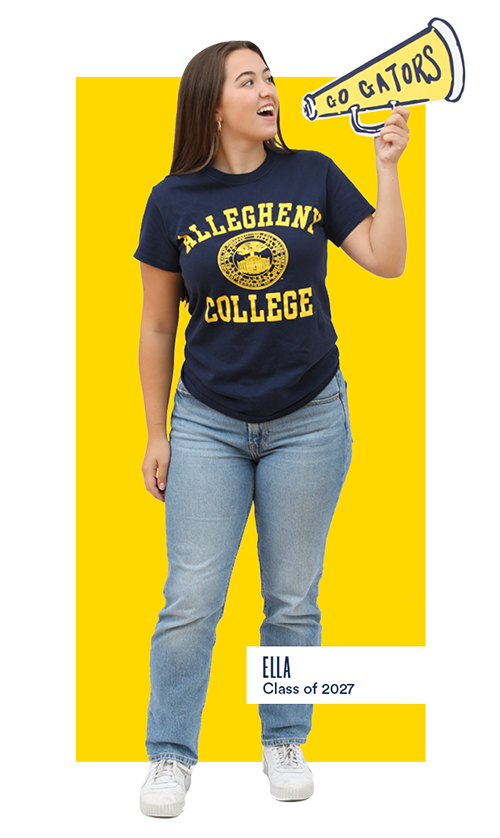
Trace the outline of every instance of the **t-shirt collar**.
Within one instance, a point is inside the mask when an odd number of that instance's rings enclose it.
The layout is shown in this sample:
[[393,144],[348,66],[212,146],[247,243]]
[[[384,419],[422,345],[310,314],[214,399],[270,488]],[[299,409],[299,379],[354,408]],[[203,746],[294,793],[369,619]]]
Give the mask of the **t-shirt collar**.
[[272,152],[267,151],[266,157],[262,164],[256,169],[250,172],[237,174],[223,172],[211,166],[209,166],[203,170],[204,174],[213,179],[228,185],[240,185],[255,181],[265,176],[275,163],[277,155]]

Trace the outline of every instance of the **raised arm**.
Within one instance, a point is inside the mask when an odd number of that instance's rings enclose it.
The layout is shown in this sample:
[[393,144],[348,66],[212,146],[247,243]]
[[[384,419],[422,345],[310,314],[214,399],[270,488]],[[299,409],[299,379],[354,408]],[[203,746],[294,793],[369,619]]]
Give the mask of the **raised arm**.
[[167,438],[166,425],[168,405],[173,374],[175,341],[178,322],[179,307],[182,291],[182,278],[180,273],[172,273],[141,263],[141,273],[144,293],[139,352],[139,365],[148,433],[148,442],[142,468],[146,488],[156,499],[164,501],[167,474],[170,457],[170,448]]
[[404,272],[406,257],[406,227],[399,186],[398,169],[398,162],[409,140],[408,120],[411,111],[398,105],[386,121],[379,137],[375,138],[376,165],[377,171],[377,199],[375,215],[365,218],[347,237],[342,244],[342,248],[353,260],[372,273],[385,277],[398,277]]

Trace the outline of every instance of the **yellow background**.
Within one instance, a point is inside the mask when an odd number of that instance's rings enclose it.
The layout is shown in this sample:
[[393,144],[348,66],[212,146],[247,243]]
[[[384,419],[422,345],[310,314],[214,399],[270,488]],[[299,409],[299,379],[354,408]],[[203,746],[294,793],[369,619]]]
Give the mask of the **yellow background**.
[[[149,189],[169,172],[172,145],[178,78],[82,78],[77,81],[78,389],[78,527],[77,610],[78,646],[78,761],[146,761],[144,742],[149,686],[149,647],[162,597],[167,568],[162,505],[145,492],[140,469],[147,440],[138,371],[137,356],[142,294],[138,262],[132,258]],[[425,205],[425,108],[412,107],[410,144],[399,166],[408,228],[409,254],[404,277],[390,280],[368,275],[331,244],[328,280],[332,310],[348,390],[354,444],[353,461],[330,532],[320,593],[324,645],[424,645],[424,631]],[[235,566],[224,617],[220,624],[200,739],[200,761],[258,761],[261,757],[258,707],[245,704],[245,646],[258,644],[262,613],[254,521],[250,519]],[[313,729],[303,753],[312,761],[419,761],[425,759],[425,705],[319,705],[315,707]],[[330,155],[374,205],[377,201],[373,141],[353,134],[346,117],[311,124],[301,116],[301,97],[332,78],[278,78],[284,138],[290,147],[315,149]],[[176,376],[183,360],[182,335],[188,316],[182,311],[176,359]]]

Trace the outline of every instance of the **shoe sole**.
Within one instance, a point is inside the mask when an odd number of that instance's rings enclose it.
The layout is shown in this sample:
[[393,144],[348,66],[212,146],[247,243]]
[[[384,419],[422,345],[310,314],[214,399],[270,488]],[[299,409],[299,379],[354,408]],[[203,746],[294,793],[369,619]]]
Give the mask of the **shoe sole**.
[[140,799],[140,811],[147,816],[168,818],[180,815],[184,807],[184,801],[173,804],[152,804],[144,802]]
[[270,784],[271,795],[277,800],[282,801],[293,801],[304,800],[310,798],[314,791],[314,785],[313,783],[304,788],[297,788],[283,789]]

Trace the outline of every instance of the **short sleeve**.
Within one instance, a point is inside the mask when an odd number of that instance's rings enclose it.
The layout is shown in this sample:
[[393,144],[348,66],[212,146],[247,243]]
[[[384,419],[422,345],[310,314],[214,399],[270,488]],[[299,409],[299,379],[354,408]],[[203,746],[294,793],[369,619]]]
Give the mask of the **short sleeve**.
[[135,259],[166,271],[180,272],[179,252],[175,243],[168,237],[164,220],[152,194],[148,199],[141,226],[138,248],[134,254]]
[[327,175],[327,215],[324,222],[327,238],[333,242],[339,248],[344,240],[364,218],[373,213],[375,209],[364,197],[354,185],[332,160]]

